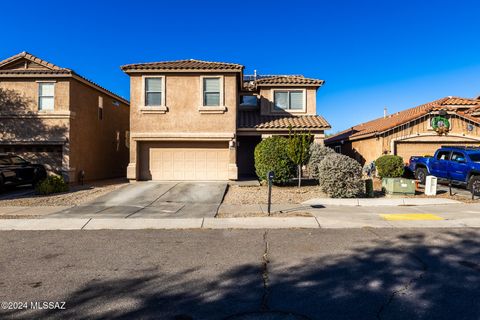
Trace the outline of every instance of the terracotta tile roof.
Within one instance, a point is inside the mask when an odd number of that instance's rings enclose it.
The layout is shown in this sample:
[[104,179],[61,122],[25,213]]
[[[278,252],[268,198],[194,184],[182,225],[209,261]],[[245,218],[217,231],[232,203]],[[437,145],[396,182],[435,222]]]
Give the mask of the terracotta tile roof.
[[292,129],[317,130],[322,130],[329,129],[330,125],[322,116],[316,115],[262,115],[257,111],[240,111],[239,116],[238,125],[240,129],[253,129],[276,130],[274,129],[282,130],[292,128]]
[[301,85],[316,86],[320,86],[324,84],[324,80],[308,78],[303,77],[305,76],[291,75],[293,76],[275,76],[264,78],[257,79],[255,82],[257,86],[285,85]]
[[[476,99],[470,99],[455,97],[446,97],[441,99],[393,114],[364,123],[352,127],[340,132],[325,140],[326,143],[350,139],[353,140],[360,138],[368,137],[372,135],[384,132],[428,114],[433,111],[445,110],[448,111],[454,111],[458,114],[465,115],[469,113],[469,110],[480,110],[480,100]],[[476,121],[480,120],[478,117]]]
[[[66,75],[75,76],[79,78],[85,82],[89,85],[106,93],[114,98],[119,100],[126,104],[129,104],[129,101],[122,97],[105,88],[94,82],[80,75],[71,69],[60,67],[35,56],[25,51],[20,53],[6,59],[0,62],[0,76],[3,75],[9,76],[10,75]],[[25,59],[29,61],[33,62],[45,68],[43,69],[39,69],[35,68],[31,69],[10,69],[2,70],[1,68],[21,59]]]
[[136,70],[151,70],[174,71],[197,70],[220,71],[243,71],[244,66],[238,64],[219,62],[214,62],[191,59],[187,60],[168,61],[158,62],[130,64],[122,66],[121,69],[126,72]]
[[[73,71],[72,70],[65,68],[60,67],[44,60],[37,57],[27,52],[24,51],[20,53],[8,58],[3,60],[4,61],[0,61],[0,68],[8,64],[21,58],[25,58],[30,61],[34,62],[51,70],[52,71],[69,72]],[[6,70],[0,70],[0,72],[4,72]]]

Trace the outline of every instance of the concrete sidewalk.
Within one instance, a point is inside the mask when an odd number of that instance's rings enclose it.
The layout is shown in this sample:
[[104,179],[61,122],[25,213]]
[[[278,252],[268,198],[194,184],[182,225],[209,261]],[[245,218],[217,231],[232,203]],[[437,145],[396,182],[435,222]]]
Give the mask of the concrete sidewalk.
[[332,198],[317,198],[311,199],[302,203],[302,204],[312,206],[323,206],[327,205],[342,206],[413,206],[434,205],[457,204],[461,204],[462,202],[455,200],[443,198],[400,198],[393,197],[389,198],[354,198],[350,199]]
[[393,212],[387,210],[377,211],[359,211],[355,210],[339,211],[326,208],[317,212],[311,217],[255,217],[233,218],[202,218],[180,219],[145,219],[141,218],[133,219],[118,218],[114,219],[110,218],[99,219],[77,218],[66,219],[62,218],[24,219],[0,219],[0,230],[130,230],[153,229],[320,229],[375,228],[480,228],[480,210],[464,210],[460,212],[433,212],[425,210]]

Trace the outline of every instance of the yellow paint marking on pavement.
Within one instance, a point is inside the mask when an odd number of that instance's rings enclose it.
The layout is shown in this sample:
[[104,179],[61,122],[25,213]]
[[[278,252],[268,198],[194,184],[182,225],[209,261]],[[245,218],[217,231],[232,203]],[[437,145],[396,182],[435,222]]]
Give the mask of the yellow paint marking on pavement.
[[380,214],[381,217],[386,220],[391,221],[397,221],[416,220],[444,220],[444,219],[436,215],[432,214]]

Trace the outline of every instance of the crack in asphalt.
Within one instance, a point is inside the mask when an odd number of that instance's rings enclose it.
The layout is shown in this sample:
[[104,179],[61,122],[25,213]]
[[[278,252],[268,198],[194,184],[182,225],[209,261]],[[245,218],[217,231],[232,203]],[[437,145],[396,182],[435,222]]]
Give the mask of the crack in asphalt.
[[269,260],[269,243],[267,238],[268,234],[268,231],[265,231],[263,237],[263,241],[265,246],[263,255],[262,256],[262,276],[263,286],[264,292],[262,297],[261,310],[264,311],[269,310],[268,302],[269,294],[269,276],[268,265],[270,261]]
[[[408,291],[413,284],[424,277],[428,270],[428,265],[421,257],[414,253],[409,251],[405,246],[401,246],[396,249],[409,255],[415,259],[421,266],[421,270],[420,274],[415,277],[413,277],[409,280],[399,289],[392,292],[391,293],[388,298],[380,307],[377,312],[376,317],[379,320],[381,320],[383,312],[385,311],[397,296],[402,294]],[[382,236],[375,232],[370,228],[363,228],[368,232],[374,235],[378,238],[383,240],[384,238]]]

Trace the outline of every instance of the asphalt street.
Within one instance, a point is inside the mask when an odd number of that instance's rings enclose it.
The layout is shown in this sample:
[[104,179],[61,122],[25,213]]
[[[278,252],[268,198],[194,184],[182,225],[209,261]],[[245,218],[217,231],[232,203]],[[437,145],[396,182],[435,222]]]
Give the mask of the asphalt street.
[[[301,315],[308,319],[480,319],[480,229],[381,229],[364,228],[333,230],[202,230],[72,231],[0,231],[0,302],[28,302],[28,308],[23,310],[1,309],[1,319],[195,319],[268,319],[249,316],[234,318],[239,314],[261,311],[279,311]],[[31,308],[30,302],[52,302],[65,303],[64,310]],[[269,319],[297,319],[288,317],[270,317]]]

